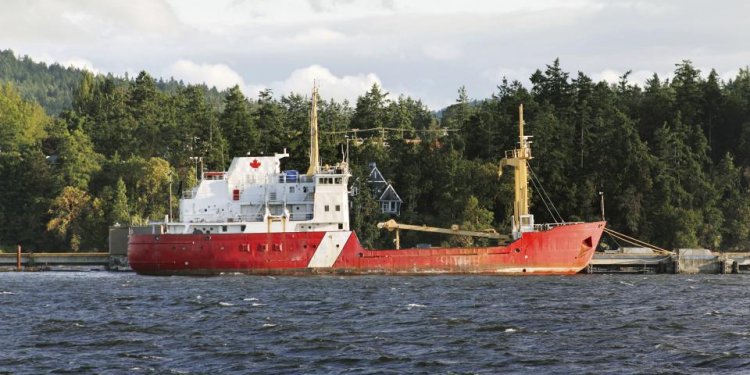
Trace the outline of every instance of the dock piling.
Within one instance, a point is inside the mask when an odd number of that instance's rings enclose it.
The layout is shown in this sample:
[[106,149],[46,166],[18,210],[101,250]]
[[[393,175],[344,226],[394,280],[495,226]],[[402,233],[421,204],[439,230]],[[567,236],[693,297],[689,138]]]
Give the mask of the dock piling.
[[17,272],[21,272],[22,270],[21,256],[22,248],[21,243],[18,243],[17,246]]

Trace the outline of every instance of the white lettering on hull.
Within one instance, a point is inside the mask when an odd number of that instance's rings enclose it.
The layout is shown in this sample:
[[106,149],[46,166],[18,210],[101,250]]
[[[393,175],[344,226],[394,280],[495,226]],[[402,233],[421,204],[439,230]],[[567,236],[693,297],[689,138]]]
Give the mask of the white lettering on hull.
[[308,265],[309,268],[330,268],[335,263],[349,238],[352,232],[350,231],[345,231],[341,232],[327,232],[318,246]]

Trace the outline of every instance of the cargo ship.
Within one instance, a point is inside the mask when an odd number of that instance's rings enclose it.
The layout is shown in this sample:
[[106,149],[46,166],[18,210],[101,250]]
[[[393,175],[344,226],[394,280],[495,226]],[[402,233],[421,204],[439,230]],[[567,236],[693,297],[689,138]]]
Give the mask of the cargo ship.
[[[202,178],[197,186],[184,194],[179,204],[179,219],[151,226],[151,233],[129,235],[128,258],[132,270],[145,275],[215,275],[227,273],[274,275],[337,274],[367,275],[372,274],[405,275],[430,274],[556,274],[575,274],[589,264],[605,226],[605,222],[536,224],[529,208],[527,161],[532,158],[529,137],[524,135],[523,107],[519,106],[519,144],[517,149],[508,151],[500,162],[499,173],[507,166],[514,169],[514,213],[512,217],[512,232],[508,235],[486,232],[464,231],[457,227],[446,229],[400,224],[391,220],[378,226],[396,232],[395,249],[365,249],[350,227],[348,182],[351,176],[346,158],[333,166],[322,165],[318,159],[317,92],[314,88],[310,113],[310,164],[307,174],[281,168],[287,152],[266,156],[234,158],[226,172],[201,172]],[[419,230],[457,235],[488,237],[498,241],[497,246],[475,247],[400,248],[399,235],[400,230]]]

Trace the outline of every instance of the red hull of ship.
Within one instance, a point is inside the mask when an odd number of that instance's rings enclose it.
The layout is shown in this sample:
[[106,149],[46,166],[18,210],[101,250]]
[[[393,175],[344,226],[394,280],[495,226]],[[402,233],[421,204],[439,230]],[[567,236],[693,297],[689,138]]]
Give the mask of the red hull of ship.
[[[354,232],[344,232],[343,245],[333,246],[326,236],[333,238],[336,232],[314,232],[189,235],[184,234],[130,235],[128,255],[130,265],[138,274],[163,275],[214,275],[224,273],[270,274],[566,274],[573,274],[588,266],[604,228],[604,221],[560,226],[544,231],[524,233],[521,238],[506,246],[471,248],[441,248],[386,250],[365,250]],[[321,254],[324,240],[326,242],[326,254]]]

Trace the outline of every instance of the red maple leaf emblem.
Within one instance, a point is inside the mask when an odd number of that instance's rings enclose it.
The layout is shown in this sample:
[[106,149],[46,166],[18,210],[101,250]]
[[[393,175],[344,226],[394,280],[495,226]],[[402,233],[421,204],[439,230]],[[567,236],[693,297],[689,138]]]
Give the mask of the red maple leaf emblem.
[[251,167],[255,169],[259,168],[261,165],[261,163],[256,159],[254,159],[250,164]]

